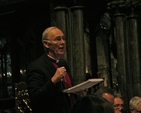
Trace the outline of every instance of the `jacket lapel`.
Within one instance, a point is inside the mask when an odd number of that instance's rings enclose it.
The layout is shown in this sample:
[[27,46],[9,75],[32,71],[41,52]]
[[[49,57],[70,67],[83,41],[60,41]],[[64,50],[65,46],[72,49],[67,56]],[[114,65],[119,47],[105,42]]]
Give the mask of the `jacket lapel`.
[[45,54],[44,53],[43,57],[45,64],[46,68],[50,71],[51,75],[53,76],[56,71],[56,69],[52,63],[49,57]]

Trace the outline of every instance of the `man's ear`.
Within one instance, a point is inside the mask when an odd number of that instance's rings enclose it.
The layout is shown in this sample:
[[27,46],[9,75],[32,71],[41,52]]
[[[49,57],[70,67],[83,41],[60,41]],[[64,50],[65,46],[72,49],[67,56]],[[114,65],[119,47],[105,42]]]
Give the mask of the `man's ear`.
[[49,48],[50,43],[48,41],[44,40],[42,42],[44,47],[47,48]]

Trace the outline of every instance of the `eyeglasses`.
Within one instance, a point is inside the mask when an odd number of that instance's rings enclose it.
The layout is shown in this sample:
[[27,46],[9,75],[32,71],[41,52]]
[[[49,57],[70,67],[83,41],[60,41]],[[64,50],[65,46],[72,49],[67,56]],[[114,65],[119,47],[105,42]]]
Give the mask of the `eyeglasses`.
[[54,41],[59,42],[63,41],[61,40],[65,41],[67,39],[63,37],[58,36],[60,37],[56,37],[54,40]]
[[123,107],[123,104],[116,104],[112,106],[115,108],[122,107]]

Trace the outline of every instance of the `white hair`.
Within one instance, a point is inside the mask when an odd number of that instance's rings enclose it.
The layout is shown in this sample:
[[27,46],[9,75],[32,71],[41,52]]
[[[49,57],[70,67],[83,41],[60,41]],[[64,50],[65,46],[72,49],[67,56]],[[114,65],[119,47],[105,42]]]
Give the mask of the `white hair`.
[[51,27],[46,28],[42,34],[42,42],[44,40],[48,40],[49,39],[48,35],[49,36],[50,31],[54,29],[59,29],[57,27],[53,26]]
[[141,97],[137,96],[134,96],[134,97],[130,99],[129,104],[129,108],[132,109],[136,109],[136,107],[139,103],[141,106]]

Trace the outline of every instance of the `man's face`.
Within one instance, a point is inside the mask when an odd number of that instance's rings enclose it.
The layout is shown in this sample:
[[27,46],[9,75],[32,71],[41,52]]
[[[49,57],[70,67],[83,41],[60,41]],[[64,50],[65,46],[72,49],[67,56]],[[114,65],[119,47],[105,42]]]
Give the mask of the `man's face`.
[[114,104],[113,105],[115,113],[121,113],[121,111],[123,107],[123,100],[121,98],[117,97],[115,97],[114,100]]
[[64,56],[65,48],[65,42],[64,35],[62,31],[56,28],[54,30],[53,28],[50,32],[49,37],[49,42],[47,48],[49,49],[49,53],[48,54],[53,57],[57,59],[59,59],[63,54]]
[[108,93],[104,93],[103,95],[103,99],[104,97],[112,106],[114,102],[114,95],[112,95]]

